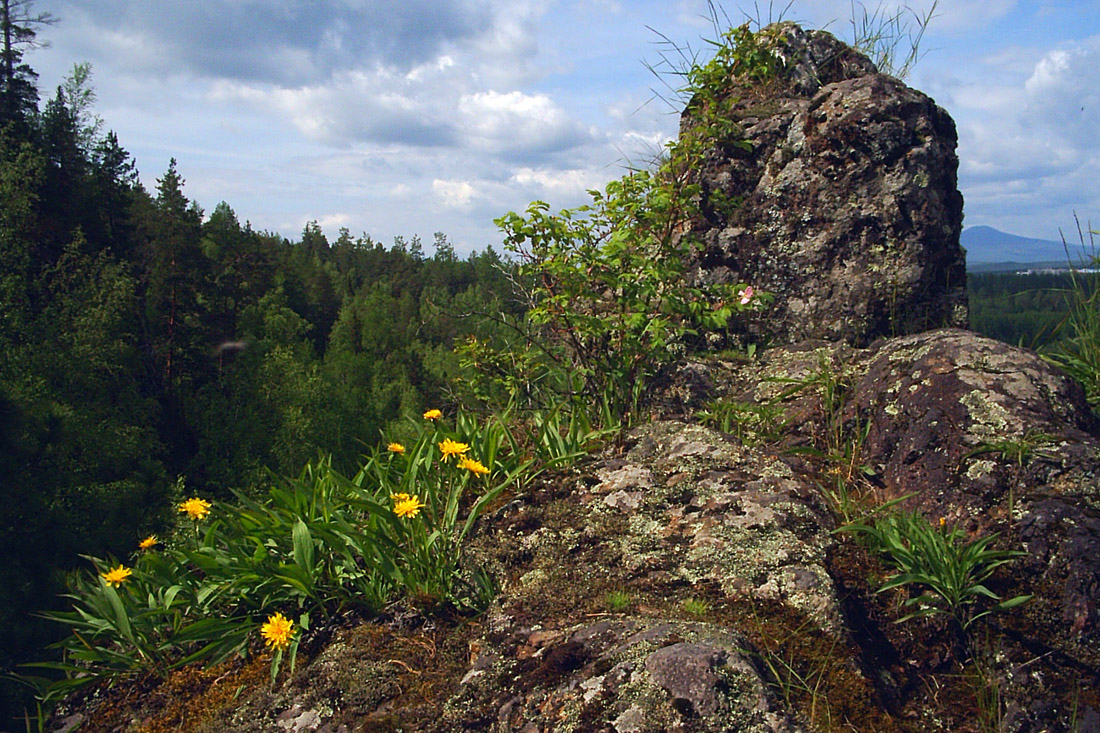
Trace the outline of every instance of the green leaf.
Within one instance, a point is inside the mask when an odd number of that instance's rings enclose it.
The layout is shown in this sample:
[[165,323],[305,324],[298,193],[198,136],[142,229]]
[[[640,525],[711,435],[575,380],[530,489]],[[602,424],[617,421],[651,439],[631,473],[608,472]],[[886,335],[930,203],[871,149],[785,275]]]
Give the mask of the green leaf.
[[104,583],[103,588],[103,593],[110,604],[113,614],[113,626],[128,640],[133,641],[133,635],[128,614],[122,600],[112,585]]
[[1015,597],[1002,602],[993,607],[996,611],[1002,611],[1010,609],[1020,605],[1028,601],[1034,597],[1033,594],[1028,594]]
[[301,569],[312,576],[314,568],[314,549],[313,538],[307,525],[299,518],[295,523],[292,530],[293,550],[294,561]]

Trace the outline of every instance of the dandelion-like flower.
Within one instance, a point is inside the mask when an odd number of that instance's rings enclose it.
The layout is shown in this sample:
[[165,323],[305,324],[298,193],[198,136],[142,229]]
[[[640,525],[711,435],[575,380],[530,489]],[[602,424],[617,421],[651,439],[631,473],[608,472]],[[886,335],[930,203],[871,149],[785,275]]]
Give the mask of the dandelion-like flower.
[[193,520],[200,520],[206,517],[210,512],[211,503],[197,497],[194,497],[185,501],[179,505],[178,510],[187,514]]
[[417,496],[402,493],[390,495],[394,501],[394,513],[401,518],[406,518],[415,517],[426,504],[420,502]]
[[745,288],[740,294],[740,302],[742,305],[746,305],[750,303],[753,299],[755,295],[754,288],[750,285]]
[[132,570],[121,564],[116,568],[111,569],[107,572],[100,575],[108,585],[112,585],[117,588],[132,575]]
[[286,649],[290,642],[294,632],[294,623],[279,612],[275,612],[261,627],[261,634],[265,640],[265,644],[276,650]]
[[468,444],[458,442],[446,437],[445,439],[438,444],[444,460],[448,460],[451,456],[461,456],[467,452],[470,448]]
[[480,461],[462,456],[457,464],[459,468],[468,470],[472,473],[480,475],[487,474],[490,472],[488,468],[483,465]]
[[442,414],[441,410],[437,409],[430,409],[423,413],[423,418],[427,420],[436,420],[441,418]]
[[387,450],[392,453],[398,454],[402,454],[406,452],[405,446],[400,443],[396,442],[390,442],[387,447]]
[[148,550],[160,543],[156,535],[150,535],[139,542],[139,548],[143,550]]

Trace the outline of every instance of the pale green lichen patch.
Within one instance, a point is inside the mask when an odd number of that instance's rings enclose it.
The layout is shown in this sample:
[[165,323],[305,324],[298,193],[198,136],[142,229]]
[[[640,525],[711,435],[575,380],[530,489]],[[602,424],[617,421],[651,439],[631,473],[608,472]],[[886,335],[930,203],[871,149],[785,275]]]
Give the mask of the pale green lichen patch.
[[966,474],[969,479],[975,480],[991,474],[996,464],[990,460],[983,459],[971,461],[967,469]]
[[823,516],[799,496],[799,486],[787,465],[742,447],[733,447],[707,428],[673,423],[656,423],[635,433],[638,444],[629,454],[632,461],[652,460],[678,479],[672,487],[658,479],[643,510],[629,519],[629,530],[617,541],[626,567],[633,569],[662,569],[693,584],[713,582],[730,598],[754,597],[782,602],[804,614],[823,630],[834,631],[841,629],[841,614],[833,582],[824,568],[826,550],[834,542],[826,530]]
[[969,432],[980,441],[1002,440],[1018,433],[1010,414],[1004,407],[993,400],[989,393],[978,390],[972,390],[962,397],[959,401],[967,408],[971,421]]

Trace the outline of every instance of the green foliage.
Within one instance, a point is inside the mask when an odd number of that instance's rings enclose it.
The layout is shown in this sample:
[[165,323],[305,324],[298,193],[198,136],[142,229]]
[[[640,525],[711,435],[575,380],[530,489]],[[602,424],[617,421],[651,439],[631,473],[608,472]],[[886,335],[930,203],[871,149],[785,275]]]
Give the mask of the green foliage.
[[[1100,277],[1095,273],[1080,273],[1075,269],[1070,272],[1071,285],[1066,294],[1066,306],[1068,313],[1056,330],[1064,337],[1051,346],[1045,355],[1047,359],[1077,380],[1085,389],[1087,399],[1095,412],[1100,413]],[[1089,230],[1092,252],[1096,252],[1095,236],[1100,232]],[[1092,268],[1100,267],[1100,255],[1093,254]],[[1082,233],[1080,242],[1084,245],[1084,237]]]
[[[966,632],[975,621],[989,614],[1008,610],[1029,600],[1031,595],[1019,596],[1003,601],[985,585],[997,568],[1025,554],[1021,551],[991,549],[997,534],[967,541],[964,533],[956,528],[948,529],[942,519],[939,526],[934,526],[918,513],[893,512],[870,523],[856,523],[845,526],[842,530],[863,534],[872,548],[897,570],[879,589],[879,593],[902,587],[913,586],[920,589],[920,594],[906,599],[904,606],[913,610],[898,621],[943,614],[950,616],[960,632]],[[979,606],[988,601],[996,601],[994,605],[979,611]]]
[[[752,34],[745,26],[727,33],[710,63],[693,66],[687,73],[687,89],[699,111],[693,130],[670,145],[668,159],[655,171],[635,171],[607,185],[605,192],[591,191],[592,204],[552,214],[547,203],[534,201],[523,215],[511,212],[495,221],[506,234],[506,247],[520,257],[518,280],[527,285],[528,319],[542,330],[545,353],[555,362],[563,364],[582,379],[584,392],[612,417],[630,423],[650,378],[664,365],[683,354],[700,330],[721,331],[734,313],[752,307],[763,307],[769,297],[742,284],[691,284],[687,267],[700,245],[684,231],[698,212],[699,186],[689,182],[689,172],[709,144],[730,142],[737,134],[724,111],[730,101],[728,88],[731,74],[757,79],[773,75],[781,59],[772,51],[775,39],[765,34]],[[515,364],[492,363],[497,371],[530,367],[530,358]]]
[[748,446],[752,446],[778,439],[787,423],[782,406],[772,399],[762,403],[752,402],[732,401],[727,399],[717,399],[709,403],[706,409],[696,415],[701,422],[727,433],[733,434],[739,441]]
[[[1090,268],[1069,262],[1065,272],[1042,274],[972,274],[967,276],[972,328],[979,333],[1010,343],[1038,349],[1046,359],[1080,382],[1094,411],[1100,412],[1100,315],[1100,275],[1094,270],[1100,259],[1094,256]],[[1095,232],[1079,228],[1080,245],[1086,247],[1086,230],[1092,250],[1096,253]]]
[[[172,475],[214,500],[264,496],[269,486],[267,468],[291,475],[320,452],[331,455],[333,470],[354,474],[368,442],[404,414],[418,414],[426,403],[442,403],[460,368],[450,346],[471,333],[485,339],[497,328],[469,317],[478,309],[515,319],[522,310],[511,301],[510,265],[490,250],[460,261],[443,235],[436,235],[436,257],[425,258],[418,240],[386,249],[365,235],[355,239],[346,230],[331,244],[313,221],[296,242],[252,229],[223,201],[208,215],[186,195],[183,176],[173,160],[151,193],[138,180],[134,162],[113,134],[101,135],[89,66],[80,64],[40,112],[31,70],[15,54],[14,79],[0,80],[0,161],[0,465],[0,495],[8,508],[0,535],[7,562],[0,585],[0,672],[10,669],[56,639],[60,628],[32,616],[35,610],[60,611],[61,578],[86,556],[123,558],[139,535],[167,527]],[[13,23],[21,28],[37,18],[27,0],[18,0]],[[8,689],[0,690],[0,716],[15,712]]]
[[693,597],[685,599],[681,605],[682,609],[691,616],[697,619],[702,619],[710,612],[711,606],[707,601]]
[[710,146],[737,146],[747,149],[748,143],[741,139],[741,131],[736,122],[735,106],[741,99],[731,91],[731,80],[741,82],[741,88],[762,96],[786,66],[787,60],[780,50],[786,39],[780,26],[769,26],[753,33],[748,22],[738,27],[729,29],[716,40],[707,41],[714,49],[714,55],[705,63],[692,63],[682,73],[687,85],[677,91],[678,96],[687,100],[685,111],[692,123],[688,130],[670,149],[670,162],[675,166],[688,166]]
[[[209,513],[180,530],[162,546],[150,543],[133,557],[131,565],[89,557],[95,571],[75,574],[69,595],[73,609],[43,614],[70,629],[73,635],[59,643],[65,659],[32,666],[67,674],[60,682],[29,678],[48,703],[82,684],[144,671],[159,674],[196,662],[214,663],[247,652],[257,639],[262,619],[279,610],[297,618],[300,629],[308,629],[309,618],[328,617],[351,607],[371,614],[400,596],[421,607],[479,611],[492,599],[494,584],[483,572],[462,566],[463,543],[486,508],[506,489],[521,487],[538,474],[532,459],[524,458],[506,424],[498,419],[482,422],[460,415],[452,432],[441,420],[416,422],[409,447],[394,442],[374,450],[354,477],[342,475],[327,458],[310,463],[296,479],[276,482],[261,502],[239,493],[233,503],[213,503]],[[271,659],[273,677],[283,657],[279,648]],[[289,647],[292,661],[297,641]]]
[[622,590],[614,590],[607,593],[605,597],[605,603],[610,612],[615,613],[625,612],[633,604],[633,599],[629,592]]
[[1057,437],[1035,430],[1030,430],[1018,439],[1008,439],[997,441],[987,441],[980,444],[966,454],[965,458],[988,454],[995,454],[1022,467],[1033,459],[1038,458],[1053,460],[1057,458],[1054,454],[1042,450],[1042,447],[1057,443]]
[[1094,291],[1098,280],[1097,274],[1067,272],[1046,274],[1001,273],[973,273],[968,275],[968,294],[971,328],[980,334],[1014,345],[1019,345],[1048,352],[1059,349],[1058,343],[1073,334],[1067,318],[1071,311],[1077,285],[1086,293]]

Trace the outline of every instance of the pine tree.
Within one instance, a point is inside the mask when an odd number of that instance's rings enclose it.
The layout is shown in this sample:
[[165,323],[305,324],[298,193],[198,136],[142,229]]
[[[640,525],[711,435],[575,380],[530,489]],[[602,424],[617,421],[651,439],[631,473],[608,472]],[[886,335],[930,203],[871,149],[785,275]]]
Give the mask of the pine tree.
[[29,65],[23,63],[23,49],[41,48],[44,44],[36,40],[36,26],[48,25],[56,22],[50,13],[37,13],[32,12],[33,0],[0,0],[0,92],[0,126],[13,124],[25,134],[36,112],[38,103],[37,75]]

